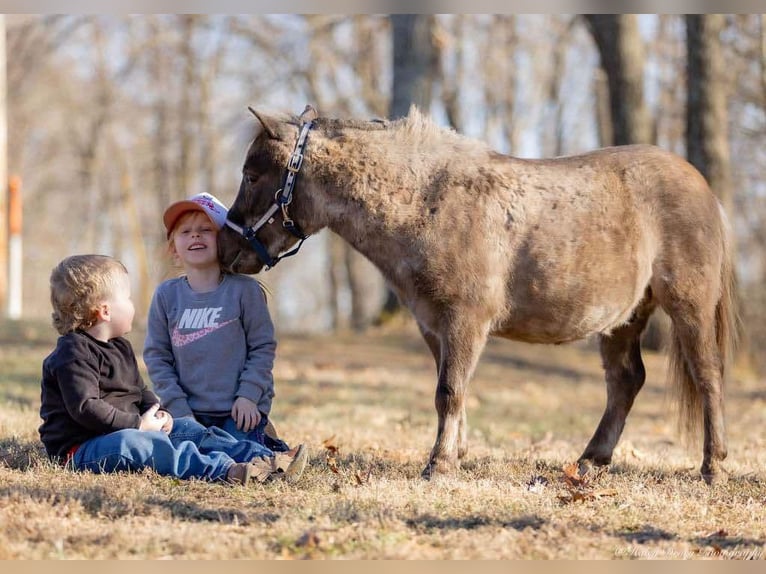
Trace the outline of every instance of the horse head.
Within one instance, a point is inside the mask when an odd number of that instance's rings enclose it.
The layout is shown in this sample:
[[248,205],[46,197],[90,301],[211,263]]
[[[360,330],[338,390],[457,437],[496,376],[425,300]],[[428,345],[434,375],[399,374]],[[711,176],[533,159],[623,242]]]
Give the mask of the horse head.
[[243,168],[243,175],[238,194],[228,213],[226,225],[218,237],[219,256],[222,266],[233,271],[250,274],[259,272],[263,267],[271,268],[283,257],[295,254],[307,236],[295,215],[301,216],[300,202],[293,203],[296,182],[302,166],[304,146],[317,111],[308,105],[300,117],[274,118],[250,109],[259,122],[259,128],[248,150]]

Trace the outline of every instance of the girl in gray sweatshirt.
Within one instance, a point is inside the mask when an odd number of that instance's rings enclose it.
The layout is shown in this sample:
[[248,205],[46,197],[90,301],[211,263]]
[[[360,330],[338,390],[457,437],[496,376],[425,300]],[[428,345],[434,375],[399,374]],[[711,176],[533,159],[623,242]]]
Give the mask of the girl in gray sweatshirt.
[[163,406],[177,419],[191,417],[206,427],[218,427],[237,438],[255,440],[274,450],[287,450],[287,445],[272,433],[265,432],[274,394],[273,368],[276,346],[274,331],[262,285],[252,277],[222,272],[217,255],[217,235],[226,218],[226,208],[210,194],[201,194],[173,204],[165,211],[164,220],[168,235],[170,252],[183,267],[184,275],[164,281],[155,291],[150,307],[143,356],[150,378]]

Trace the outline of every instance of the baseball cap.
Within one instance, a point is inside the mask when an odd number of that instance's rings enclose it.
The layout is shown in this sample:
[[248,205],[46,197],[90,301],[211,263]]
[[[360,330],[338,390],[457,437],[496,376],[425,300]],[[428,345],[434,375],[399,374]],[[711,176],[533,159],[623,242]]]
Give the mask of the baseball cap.
[[223,203],[214,196],[208,193],[199,193],[184,200],[178,201],[170,205],[165,211],[163,217],[168,236],[182,214],[191,211],[200,211],[206,213],[213,223],[220,229],[225,225],[228,210]]

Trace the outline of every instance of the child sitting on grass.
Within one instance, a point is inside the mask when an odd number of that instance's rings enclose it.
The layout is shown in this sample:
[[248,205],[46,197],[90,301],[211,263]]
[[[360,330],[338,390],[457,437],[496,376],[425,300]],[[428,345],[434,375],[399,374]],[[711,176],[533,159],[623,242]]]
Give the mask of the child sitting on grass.
[[158,285],[150,305],[143,356],[151,382],[164,407],[172,414],[177,424],[173,434],[181,432],[191,434],[216,426],[237,439],[256,441],[275,451],[287,451],[291,447],[278,437],[269,417],[275,392],[273,370],[277,342],[263,287],[255,278],[223,270],[218,257],[218,236],[227,219],[228,208],[210,193],[200,193],[187,199],[172,203],[163,214],[169,253],[184,273]]
[[53,325],[60,334],[55,350],[43,361],[40,437],[50,458],[77,469],[100,473],[140,470],[149,466],[159,474],[185,479],[195,478],[245,485],[251,481],[264,482],[276,476],[294,483],[304,470],[308,454],[302,445],[283,453],[276,453],[256,442],[236,439],[216,427],[205,433],[194,433],[193,441],[183,433],[170,434],[174,423],[172,416],[160,407],[159,398],[143,383],[131,344],[123,336],[131,330],[135,309],[130,297],[130,282],[126,268],[118,260],[102,255],[75,255],[62,260],[53,270],[50,280]]

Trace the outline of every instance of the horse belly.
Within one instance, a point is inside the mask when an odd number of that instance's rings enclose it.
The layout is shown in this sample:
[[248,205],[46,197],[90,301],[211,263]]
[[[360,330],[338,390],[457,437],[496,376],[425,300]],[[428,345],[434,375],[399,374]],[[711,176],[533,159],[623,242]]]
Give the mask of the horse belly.
[[565,343],[583,339],[598,333],[607,333],[629,319],[636,302],[606,303],[598,305],[578,306],[572,302],[552,302],[540,301],[540,306],[534,309],[524,309],[513,312],[499,325],[493,330],[493,334],[501,337],[533,343]]
[[522,275],[510,285],[507,313],[494,329],[495,335],[512,339],[536,343],[562,343],[574,341],[599,333],[607,333],[627,321],[643,295],[651,276],[651,264],[639,265],[627,258],[621,261],[581,267],[548,265],[544,271]]

